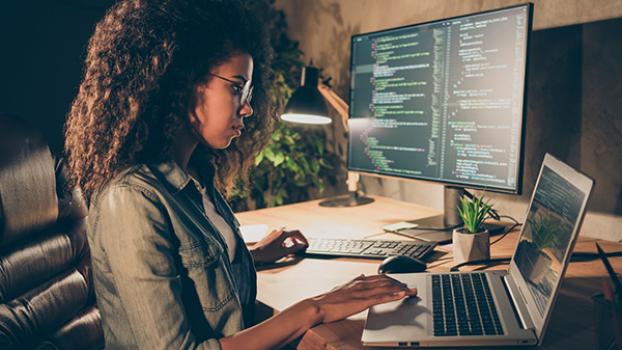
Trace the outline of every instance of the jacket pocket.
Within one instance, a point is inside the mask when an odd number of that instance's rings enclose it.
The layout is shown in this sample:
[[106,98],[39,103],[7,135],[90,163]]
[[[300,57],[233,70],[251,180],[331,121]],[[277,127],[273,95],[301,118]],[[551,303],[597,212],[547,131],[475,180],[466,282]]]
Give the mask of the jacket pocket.
[[191,269],[209,267],[209,266],[219,262],[223,257],[224,249],[219,243],[213,240],[208,240],[204,241],[194,241],[181,245],[179,249],[183,264],[186,268]]
[[231,301],[235,299],[234,289],[231,283],[229,269],[224,255],[226,253],[223,247],[218,243],[212,240],[203,241],[181,246],[179,251],[182,259],[182,263],[187,271],[189,279],[193,282],[200,303],[203,310],[209,312],[215,312],[219,311]]

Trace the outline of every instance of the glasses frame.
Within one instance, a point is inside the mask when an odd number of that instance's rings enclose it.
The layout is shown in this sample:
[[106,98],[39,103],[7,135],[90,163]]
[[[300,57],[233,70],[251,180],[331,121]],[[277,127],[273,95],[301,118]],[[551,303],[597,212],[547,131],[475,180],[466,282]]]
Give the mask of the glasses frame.
[[210,75],[220,79],[233,85],[241,89],[240,102],[241,107],[247,103],[251,105],[252,98],[253,92],[253,86],[250,79],[246,81],[242,84],[239,82],[225,77],[214,73],[207,73]]

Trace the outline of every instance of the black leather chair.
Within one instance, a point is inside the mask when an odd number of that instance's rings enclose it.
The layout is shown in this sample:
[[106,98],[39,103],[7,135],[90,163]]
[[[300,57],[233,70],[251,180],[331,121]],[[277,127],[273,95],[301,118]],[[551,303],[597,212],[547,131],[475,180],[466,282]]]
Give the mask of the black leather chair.
[[78,191],[65,191],[62,174],[55,174],[54,161],[47,145],[39,135],[23,121],[7,115],[0,115],[0,349],[102,349],[104,345],[100,316],[95,304],[90,264],[90,257],[84,222],[86,209]]

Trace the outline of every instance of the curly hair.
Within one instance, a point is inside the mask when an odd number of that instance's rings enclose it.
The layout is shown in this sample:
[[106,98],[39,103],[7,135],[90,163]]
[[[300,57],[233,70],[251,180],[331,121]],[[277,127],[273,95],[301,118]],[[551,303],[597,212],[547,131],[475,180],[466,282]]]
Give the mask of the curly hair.
[[69,113],[65,131],[65,145],[71,185],[80,187],[87,201],[119,172],[136,164],[158,162],[169,157],[174,135],[187,120],[189,108],[193,103],[195,86],[207,80],[209,71],[237,53],[249,53],[254,61],[253,84],[254,88],[253,101],[254,116],[245,120],[245,133],[225,150],[197,149],[208,154],[216,168],[215,184],[226,193],[237,180],[248,182],[247,175],[256,155],[266,143],[277,116],[269,105],[266,84],[269,74],[271,53],[263,25],[240,3],[235,1],[201,0],[122,0],[115,4],[98,24],[89,42],[83,80]]

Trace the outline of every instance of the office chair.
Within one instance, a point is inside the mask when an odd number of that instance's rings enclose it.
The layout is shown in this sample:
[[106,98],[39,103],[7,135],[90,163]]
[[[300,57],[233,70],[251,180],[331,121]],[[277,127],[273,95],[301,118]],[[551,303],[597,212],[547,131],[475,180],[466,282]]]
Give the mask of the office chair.
[[100,349],[104,347],[103,334],[99,312],[96,307],[90,265],[90,257],[84,222],[86,207],[78,192],[66,190],[61,169],[55,174],[54,160],[48,147],[39,134],[18,118],[0,114],[0,349]]

